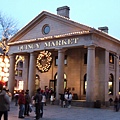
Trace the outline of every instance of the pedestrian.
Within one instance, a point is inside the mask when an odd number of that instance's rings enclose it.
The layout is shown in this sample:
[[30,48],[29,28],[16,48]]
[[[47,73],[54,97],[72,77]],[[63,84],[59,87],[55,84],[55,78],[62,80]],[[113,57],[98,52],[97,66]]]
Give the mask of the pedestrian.
[[65,92],[64,99],[65,97],[65,107],[68,107],[68,92]]
[[68,108],[72,108],[71,107],[72,95],[71,91],[70,93],[69,91],[68,98]]
[[1,120],[3,114],[4,116],[4,120],[8,120],[8,112],[10,103],[8,95],[7,96],[6,91],[7,90],[3,89],[3,85],[4,84],[0,83],[0,120]]
[[51,105],[54,105],[55,97],[54,99],[54,94],[51,94],[50,101],[51,101]]
[[[12,95],[9,90],[8,88],[6,91],[6,92],[9,98],[10,103],[11,103],[12,99]],[[7,111],[10,111],[10,105],[9,106],[9,110]]]
[[45,92],[40,93],[42,94],[42,101],[43,105],[47,106],[46,105],[46,96]]
[[25,115],[29,116],[30,108],[31,99],[29,94],[29,90],[26,90],[25,95],[25,111],[24,115]]
[[16,90],[15,96],[14,94],[15,106],[18,106],[18,100],[19,94]]
[[38,120],[41,116],[40,115],[41,103],[42,99],[42,95],[40,94],[40,90],[42,89],[38,88],[37,91],[37,92],[34,97],[33,100],[35,100],[35,112],[36,116],[35,119]]
[[25,101],[24,90],[22,90],[19,95],[18,99],[19,109],[19,116],[17,117],[21,118],[24,118],[25,106]]
[[119,100],[117,96],[116,95],[114,102],[114,107],[116,112],[120,111],[119,110]]

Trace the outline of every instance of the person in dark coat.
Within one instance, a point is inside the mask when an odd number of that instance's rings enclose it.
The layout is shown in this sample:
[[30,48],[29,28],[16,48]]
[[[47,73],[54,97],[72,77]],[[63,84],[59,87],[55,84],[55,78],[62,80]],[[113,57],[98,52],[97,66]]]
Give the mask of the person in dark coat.
[[24,118],[25,105],[25,101],[24,90],[22,90],[19,95],[18,101],[19,107],[19,118]]
[[31,100],[29,93],[29,90],[26,90],[25,95],[25,111],[24,115],[30,116],[29,115],[29,111]]
[[9,96],[7,95],[5,90],[3,90],[3,85],[4,84],[0,83],[0,120],[1,120],[3,114],[4,116],[4,120],[8,120],[8,112],[10,103],[9,98]]
[[33,100],[35,100],[35,109],[36,117],[35,117],[37,120],[41,117],[40,112],[41,107],[42,95],[40,93],[41,89],[39,89],[41,88],[37,89],[37,92],[34,97]]
[[115,111],[118,112],[119,110],[119,100],[117,96],[116,95],[114,102]]

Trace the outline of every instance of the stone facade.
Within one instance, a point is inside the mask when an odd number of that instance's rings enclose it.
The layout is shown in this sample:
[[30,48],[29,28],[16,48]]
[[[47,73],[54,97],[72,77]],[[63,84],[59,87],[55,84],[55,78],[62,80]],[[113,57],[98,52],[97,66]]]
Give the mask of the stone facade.
[[[34,19],[27,25],[17,33],[14,37],[10,39],[9,44],[10,48],[9,55],[21,55],[25,57],[23,68],[23,74],[21,78],[24,82],[24,89],[30,89],[30,94],[33,95],[35,91],[35,77],[37,73],[40,81],[39,86],[42,90],[46,86],[50,87],[50,80],[54,80],[57,72],[57,82],[55,87],[56,91],[56,99],[59,99],[59,93],[63,93],[64,89],[64,79],[67,81],[67,85],[66,87],[70,89],[73,94],[77,94],[79,100],[85,100],[88,102],[93,102],[97,100],[101,100],[103,102],[109,101],[109,98],[114,98],[119,92],[119,64],[120,46],[120,42],[116,39],[106,33],[84,25],[80,24],[69,19],[69,17],[64,17],[59,15],[55,15],[51,13],[44,11]],[[50,68],[48,72],[43,73],[39,72],[36,68],[36,62],[37,56],[40,52],[45,50],[51,52],[53,60]],[[11,86],[11,82],[15,77],[12,71],[9,77],[8,86],[12,93],[13,89],[13,86]],[[47,34],[43,34],[43,25],[49,25],[51,31]],[[66,61],[67,59],[67,65],[64,64],[64,57],[67,56]],[[13,66],[14,60],[10,56],[11,63]],[[58,57],[58,64],[56,67],[56,57]],[[109,90],[110,84],[112,84],[112,91]],[[14,70],[14,67],[10,66],[10,70]],[[111,74],[112,78],[111,82],[109,78]],[[110,63],[110,59],[114,61]],[[107,92],[114,92],[110,94]],[[64,74],[67,76],[64,78]],[[87,88],[85,87],[87,82]]]

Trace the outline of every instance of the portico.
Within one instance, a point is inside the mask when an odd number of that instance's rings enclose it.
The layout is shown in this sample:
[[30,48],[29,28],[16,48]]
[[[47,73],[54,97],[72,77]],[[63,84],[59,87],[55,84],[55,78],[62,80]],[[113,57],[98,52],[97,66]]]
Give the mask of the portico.
[[[39,76],[40,80],[39,88],[44,89],[46,85],[48,87],[54,87],[56,96],[56,100],[59,100],[59,93],[64,93],[64,74],[66,75],[67,87],[73,94],[77,94],[79,100],[85,100],[88,102],[93,102],[97,100],[101,100],[104,103],[109,101],[109,98],[114,98],[119,92],[119,68],[120,42],[116,39],[110,36],[102,31],[77,23],[63,16],[57,15],[44,11],[26,26],[22,29],[14,36],[10,40],[8,44],[9,45],[10,67],[10,72],[8,84],[9,91],[13,93],[14,89],[14,84],[16,76],[15,75],[15,56],[20,55],[24,56],[23,66],[22,73],[22,78],[18,77],[18,80],[22,80],[24,84],[24,90],[29,89],[31,97],[35,92],[35,86],[36,74]],[[51,52],[52,61],[48,70],[44,72],[40,72],[40,71],[36,69],[37,60],[38,54],[43,51]],[[57,81],[56,85],[50,86],[50,80],[55,80],[54,77],[57,72]],[[40,64],[43,68],[46,64],[44,59],[42,62],[42,58],[40,58]],[[46,26],[49,31],[46,31]],[[66,10],[69,7],[65,7]]]

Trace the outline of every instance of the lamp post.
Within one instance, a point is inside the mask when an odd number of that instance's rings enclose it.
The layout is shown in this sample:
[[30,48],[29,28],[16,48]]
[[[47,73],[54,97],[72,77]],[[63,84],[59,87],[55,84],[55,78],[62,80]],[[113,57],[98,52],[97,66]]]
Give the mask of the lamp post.
[[0,82],[2,82],[6,88],[5,84],[6,85],[5,83],[8,81],[9,73],[9,65],[10,67],[8,52],[7,39],[6,38],[2,38],[0,45]]

